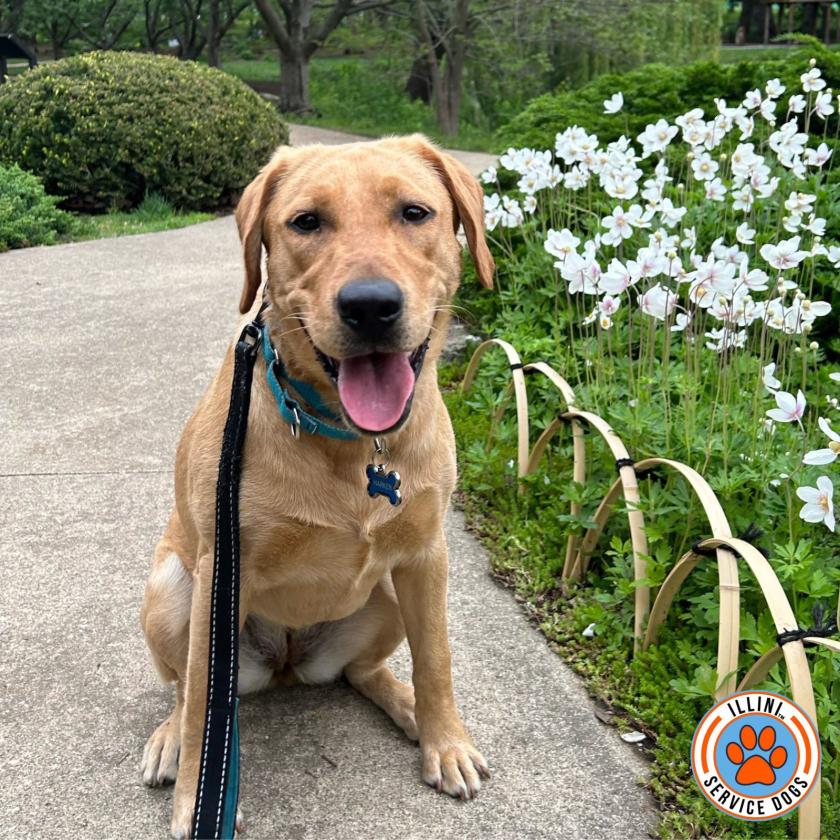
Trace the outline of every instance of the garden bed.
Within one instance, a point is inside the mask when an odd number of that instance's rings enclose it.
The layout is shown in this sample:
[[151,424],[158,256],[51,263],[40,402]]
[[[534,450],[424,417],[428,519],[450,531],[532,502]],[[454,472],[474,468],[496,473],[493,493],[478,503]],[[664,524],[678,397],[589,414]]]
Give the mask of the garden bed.
[[[572,384],[579,401],[619,432],[635,462],[656,455],[684,462],[706,477],[736,533],[749,532],[781,582],[799,627],[827,624],[837,609],[840,580],[832,479],[837,479],[840,378],[840,346],[837,342],[838,186],[834,161],[838,125],[835,100],[820,68],[837,73],[836,58],[814,45],[785,62],[784,72],[740,91],[631,127],[652,101],[636,102],[617,76],[602,83],[598,99],[563,100],[563,108],[530,110],[540,120],[517,123],[552,135],[544,147],[511,149],[485,177],[487,219],[499,268],[499,291],[491,297],[466,284],[460,301],[487,333],[512,342],[525,361],[544,359]],[[470,393],[447,395],[459,442],[463,501],[469,520],[493,552],[495,569],[530,604],[545,634],[586,678],[591,690],[655,737],[652,789],[666,808],[662,836],[796,836],[795,817],[755,826],[724,817],[704,802],[689,775],[689,743],[697,723],[727,683],[718,672],[719,580],[715,562],[700,565],[685,583],[657,643],[637,652],[639,587],[656,593],[680,557],[711,534],[702,509],[681,479],[662,472],[639,484],[646,533],[645,578],[638,579],[639,552],[617,516],[606,526],[584,586],[566,580],[569,538],[583,539],[616,472],[615,456],[586,439],[586,479],[575,473],[572,435],[553,438],[538,469],[522,471],[521,423],[502,409],[510,362],[500,354],[487,359]],[[821,649],[809,655],[823,749],[822,834],[840,836],[840,730],[834,717],[840,702],[840,657]],[[756,582],[741,581],[740,643],[733,653],[741,675],[776,644],[777,630]],[[532,425],[540,432],[567,408],[558,391],[539,376],[528,381]],[[600,114],[597,138],[582,119],[574,127],[551,120],[566,107]],[[791,696],[787,672],[775,664],[761,686]]]

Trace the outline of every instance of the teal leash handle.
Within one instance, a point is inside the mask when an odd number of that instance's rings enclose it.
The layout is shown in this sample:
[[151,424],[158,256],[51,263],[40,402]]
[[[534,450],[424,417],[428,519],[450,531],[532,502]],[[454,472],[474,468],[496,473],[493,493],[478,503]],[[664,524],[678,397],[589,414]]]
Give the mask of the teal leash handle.
[[239,640],[240,543],[239,524],[239,485],[242,452],[247,426],[254,364],[261,344],[263,330],[258,317],[245,326],[234,348],[234,365],[229,410],[222,441],[216,492],[215,552],[212,587],[208,660],[207,704],[191,837],[200,839],[229,840],[234,838],[239,786],[239,752],[237,687]]

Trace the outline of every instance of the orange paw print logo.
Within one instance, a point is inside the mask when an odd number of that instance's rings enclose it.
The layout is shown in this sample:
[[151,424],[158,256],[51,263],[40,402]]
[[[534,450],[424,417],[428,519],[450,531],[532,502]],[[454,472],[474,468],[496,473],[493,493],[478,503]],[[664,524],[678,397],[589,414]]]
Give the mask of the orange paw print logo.
[[[776,770],[782,767],[787,760],[787,750],[781,746],[774,747],[776,740],[776,733],[772,726],[765,726],[757,736],[755,730],[751,725],[744,725],[740,731],[738,740],[727,744],[726,755],[730,762],[739,767],[735,778],[738,783],[744,785],[758,784],[773,785],[776,781]],[[759,752],[754,752],[758,746]],[[747,752],[752,754],[747,757]]]

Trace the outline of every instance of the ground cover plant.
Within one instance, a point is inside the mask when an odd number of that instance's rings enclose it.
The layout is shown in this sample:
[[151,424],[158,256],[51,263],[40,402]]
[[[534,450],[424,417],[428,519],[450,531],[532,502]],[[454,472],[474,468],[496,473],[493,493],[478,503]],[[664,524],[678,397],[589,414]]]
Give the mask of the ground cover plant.
[[[482,296],[467,283],[460,303],[488,332],[511,342],[526,360],[546,359],[574,386],[578,405],[609,420],[637,460],[653,454],[682,460],[700,471],[716,491],[736,532],[757,528],[801,626],[829,626],[839,607],[840,574],[834,488],[840,477],[840,352],[836,329],[840,228],[835,157],[838,103],[818,62],[805,57],[793,79],[775,76],[628,131],[631,93],[606,85],[597,105],[605,137],[582,125],[555,124],[549,147],[510,148],[487,173],[486,220],[499,266],[498,294]],[[652,789],[667,809],[661,829],[663,836],[792,836],[795,818],[760,824],[739,823],[707,806],[690,779],[689,746],[693,729],[714,698],[718,617],[717,572],[713,561],[701,565],[686,582],[659,645],[632,660],[633,595],[631,546],[620,516],[612,520],[586,586],[568,590],[557,586],[569,533],[582,534],[615,472],[615,464],[590,435],[591,480],[584,486],[572,483],[570,436],[552,445],[539,473],[527,479],[527,493],[516,493],[515,424],[511,415],[491,430],[488,419],[506,380],[507,360],[492,358],[468,397],[448,396],[460,447],[463,500],[474,527],[492,546],[497,571],[527,599],[543,630],[601,696],[655,739]],[[655,475],[641,482],[649,542],[649,586],[657,587],[680,556],[708,530],[698,506],[679,477]],[[810,656],[823,750],[823,833],[828,837],[840,835],[840,657],[814,650]],[[741,673],[776,644],[776,632],[755,582],[742,574]],[[547,424],[562,409],[556,392],[536,379],[529,383],[535,427]],[[784,668],[776,665],[764,687],[790,694]],[[568,515],[571,500],[583,503],[582,516]]]
[[0,166],[0,252],[14,248],[53,243],[66,236],[72,235],[78,226],[75,218],[57,207],[58,199],[45,193],[43,185],[37,177],[15,166]]

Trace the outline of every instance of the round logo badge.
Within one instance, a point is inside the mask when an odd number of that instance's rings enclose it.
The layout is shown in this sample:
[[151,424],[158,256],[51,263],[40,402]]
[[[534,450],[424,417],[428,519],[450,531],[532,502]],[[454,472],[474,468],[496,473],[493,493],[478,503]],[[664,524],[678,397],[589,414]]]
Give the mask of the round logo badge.
[[718,703],[704,716],[694,735],[691,754],[692,771],[702,793],[713,805],[726,814],[744,820],[769,820],[777,818],[796,808],[810,792],[820,769],[821,753],[817,731],[810,718],[795,704],[784,696],[764,691],[745,691],[733,695]]

